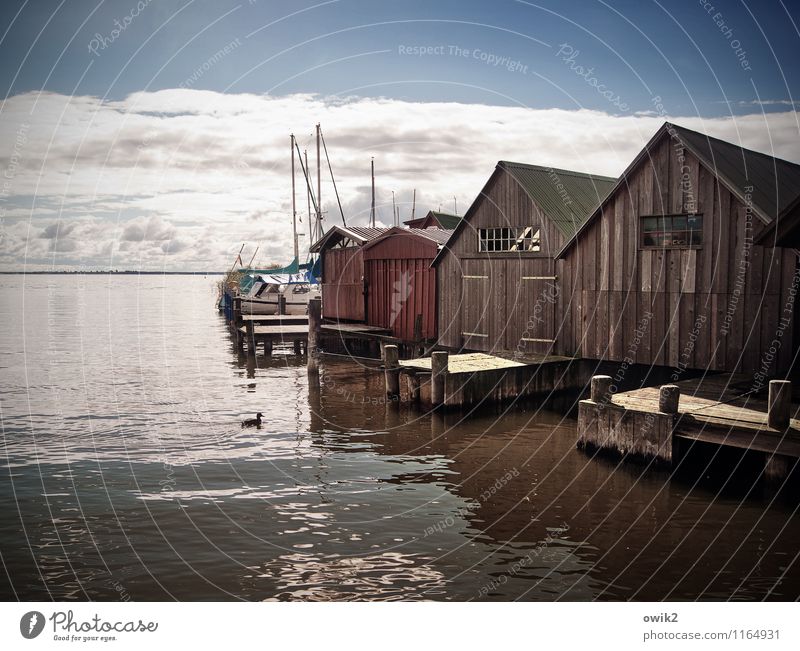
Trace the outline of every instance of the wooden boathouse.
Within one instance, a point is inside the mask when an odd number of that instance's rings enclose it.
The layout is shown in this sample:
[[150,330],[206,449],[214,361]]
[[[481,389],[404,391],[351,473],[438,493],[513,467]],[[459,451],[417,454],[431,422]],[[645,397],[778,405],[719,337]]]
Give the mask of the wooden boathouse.
[[366,300],[364,262],[362,247],[367,243],[383,234],[390,229],[382,228],[333,226],[327,233],[310,247],[311,253],[318,253],[322,259],[321,270],[322,317],[329,320],[364,323],[366,319]]
[[788,373],[797,350],[795,294],[799,283],[796,249],[764,247],[758,238],[774,223],[781,223],[796,208],[800,191],[800,166],[666,122],[625,170],[615,186],[557,254],[559,301],[556,351],[560,354],[619,363],[743,373],[763,379]]
[[442,246],[447,242],[453,231],[431,227],[423,229],[393,227],[363,246],[367,301],[366,316],[367,324],[388,329],[393,337],[403,342],[435,341],[437,337],[437,294],[436,271],[431,265]]
[[527,354],[545,354],[552,351],[559,328],[557,306],[560,290],[555,268],[555,256],[577,231],[587,217],[614,186],[616,179],[549,167],[500,161],[479,195],[459,222],[450,239],[434,261],[439,282],[439,344],[450,349]]

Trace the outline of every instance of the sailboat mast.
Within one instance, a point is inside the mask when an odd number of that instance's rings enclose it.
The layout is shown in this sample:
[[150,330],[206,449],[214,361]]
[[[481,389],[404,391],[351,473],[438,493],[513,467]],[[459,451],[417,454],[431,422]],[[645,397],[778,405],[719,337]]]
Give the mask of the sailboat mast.
[[370,222],[372,227],[375,228],[375,189],[374,166],[374,156],[371,160],[371,203]]
[[317,168],[317,210],[316,237],[318,238],[322,236],[322,209],[321,186],[321,163],[320,140],[320,124],[317,122],[316,129]]
[[[307,219],[309,231],[309,237],[311,242],[316,241],[314,236],[312,215],[311,210],[311,203],[310,190],[308,182],[306,183],[308,211],[307,212]],[[304,152],[305,167],[306,173],[308,170],[308,163],[307,148]]]
[[291,155],[292,194],[292,212],[293,236],[294,258],[299,263],[299,252],[297,228],[296,192],[295,169],[295,138],[293,134],[290,135]]
[[395,199],[395,193],[393,189],[392,192],[392,211],[393,213],[392,218],[392,222],[393,226],[394,226],[398,225],[397,214],[396,204]]
[[415,211],[416,193],[416,189],[413,190],[412,205],[411,216],[411,220],[414,220],[415,216]]

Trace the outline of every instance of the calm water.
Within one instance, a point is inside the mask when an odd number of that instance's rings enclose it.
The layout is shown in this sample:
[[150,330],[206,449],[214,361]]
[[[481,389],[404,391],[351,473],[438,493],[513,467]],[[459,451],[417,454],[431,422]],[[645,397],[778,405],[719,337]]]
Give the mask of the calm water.
[[[0,460],[0,599],[468,600],[711,599],[796,599],[800,593],[797,558],[800,527],[794,506],[766,497],[725,496],[657,472],[589,457],[575,448],[575,422],[559,413],[531,408],[444,419],[381,403],[382,376],[351,361],[325,361],[320,385],[310,387],[305,366],[290,354],[258,359],[255,367],[238,358],[214,306],[214,277],[1,276],[0,387],[3,451]],[[263,430],[242,430],[238,423],[260,410],[267,416]]]

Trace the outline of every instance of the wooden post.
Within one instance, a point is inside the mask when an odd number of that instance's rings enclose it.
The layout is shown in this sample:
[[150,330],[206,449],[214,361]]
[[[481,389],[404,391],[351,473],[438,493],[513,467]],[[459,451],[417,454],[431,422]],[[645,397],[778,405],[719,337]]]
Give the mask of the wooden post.
[[768,424],[770,428],[781,430],[787,429],[790,421],[791,401],[791,382],[784,380],[772,380],[769,382],[768,405]]
[[423,315],[418,313],[415,317],[413,334],[414,342],[418,342],[422,341],[422,323]]
[[407,377],[409,396],[412,403],[419,403],[420,399],[420,377],[415,374],[409,374]]
[[590,399],[594,402],[600,404],[605,404],[609,402],[611,397],[611,391],[610,391],[613,381],[611,377],[607,375],[596,375],[591,378],[591,382]]
[[659,411],[668,414],[677,414],[679,405],[680,393],[680,388],[676,385],[663,385],[659,391]]
[[233,297],[232,324],[234,330],[238,330],[242,324],[242,314],[241,305],[242,301],[241,297],[235,296],[237,297]]
[[399,385],[399,353],[397,345],[385,345],[385,374],[386,394],[388,398],[395,399],[399,397],[400,390]]
[[309,325],[307,349],[308,368],[317,368],[319,359],[319,339],[321,323],[321,300],[318,296],[310,300],[308,306],[308,317]]
[[265,339],[264,342],[264,352],[265,356],[269,357],[272,355],[273,349],[273,341],[270,339]]
[[293,344],[294,350],[295,355],[301,355],[301,341],[299,340],[294,340]]
[[255,325],[252,320],[248,320],[245,325],[246,329],[247,346],[248,354],[251,355],[256,355],[255,342],[254,329]]
[[431,401],[434,406],[440,405],[445,403],[445,379],[448,372],[449,358],[449,353],[445,351],[435,351],[431,353],[431,367],[432,371],[431,380]]
[[286,308],[286,297],[282,294],[278,294],[278,315],[287,315]]

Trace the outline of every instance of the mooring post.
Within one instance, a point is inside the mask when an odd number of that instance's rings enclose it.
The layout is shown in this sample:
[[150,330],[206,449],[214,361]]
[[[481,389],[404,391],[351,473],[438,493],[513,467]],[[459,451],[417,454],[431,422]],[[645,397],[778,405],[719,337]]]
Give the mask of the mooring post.
[[445,400],[445,380],[448,372],[449,358],[449,353],[445,351],[435,351],[431,353],[431,401],[434,406],[444,404]]
[[418,403],[420,400],[420,386],[421,382],[419,376],[415,374],[409,374],[407,377],[408,388],[409,392],[409,396],[412,403]]
[[310,300],[308,304],[308,317],[309,325],[307,349],[308,365],[309,368],[317,368],[319,360],[319,341],[321,322],[321,300],[318,296]]
[[301,341],[299,340],[294,340],[293,344],[294,352],[295,355],[301,355]]
[[233,314],[232,325],[238,330],[242,323],[242,301],[241,297],[237,296],[233,298]]
[[279,294],[278,299],[278,315],[286,315],[286,298],[283,294]]
[[784,430],[789,427],[791,406],[791,382],[784,380],[772,380],[769,382],[768,403],[768,424],[770,428]]
[[273,350],[273,341],[270,339],[265,339],[264,342],[264,352],[265,356],[270,357],[271,357]]
[[680,388],[676,385],[671,384],[667,385],[663,385],[659,390],[659,411],[663,413],[674,415],[678,413],[680,394]]
[[609,375],[596,375],[591,378],[590,399],[594,402],[600,404],[605,404],[609,402],[611,398],[611,388],[613,380]]
[[400,393],[399,384],[399,351],[397,345],[385,345],[385,374],[386,394],[389,399],[397,399]]
[[248,355],[256,355],[256,348],[254,330],[255,325],[252,320],[248,320],[245,325],[246,329],[247,345]]

